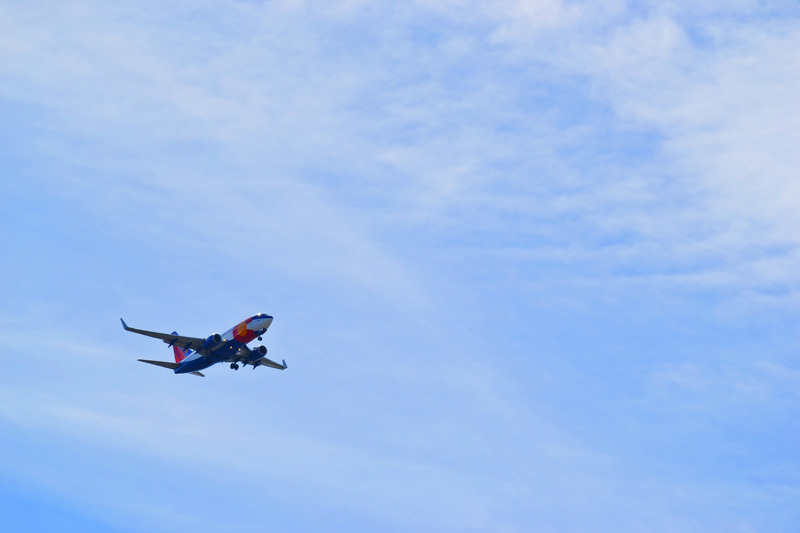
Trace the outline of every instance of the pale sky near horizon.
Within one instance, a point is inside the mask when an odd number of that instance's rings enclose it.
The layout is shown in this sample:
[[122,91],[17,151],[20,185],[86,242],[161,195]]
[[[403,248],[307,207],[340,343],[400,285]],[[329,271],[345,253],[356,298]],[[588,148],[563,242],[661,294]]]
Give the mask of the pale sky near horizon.
[[[414,2],[176,1],[108,3],[88,1],[0,3],[0,286],[5,344],[0,364],[0,525],[3,531],[217,532],[222,531],[796,532],[800,527],[800,363],[797,327],[800,309],[800,4],[793,1],[418,1]],[[263,344],[288,370],[210,368],[202,379],[139,363],[136,358],[171,359],[163,343],[122,331],[120,317],[133,327],[205,337],[260,311],[275,317]]]

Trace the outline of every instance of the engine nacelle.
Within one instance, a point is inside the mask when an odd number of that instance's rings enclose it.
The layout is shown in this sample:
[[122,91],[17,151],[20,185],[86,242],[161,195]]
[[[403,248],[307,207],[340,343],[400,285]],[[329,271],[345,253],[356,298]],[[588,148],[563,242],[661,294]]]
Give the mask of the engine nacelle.
[[215,334],[211,335],[204,340],[201,346],[201,350],[213,349],[217,346],[222,343],[222,339],[221,335],[215,333]]
[[264,345],[260,345],[252,350],[248,358],[250,362],[254,362],[259,360],[267,354],[267,349]]

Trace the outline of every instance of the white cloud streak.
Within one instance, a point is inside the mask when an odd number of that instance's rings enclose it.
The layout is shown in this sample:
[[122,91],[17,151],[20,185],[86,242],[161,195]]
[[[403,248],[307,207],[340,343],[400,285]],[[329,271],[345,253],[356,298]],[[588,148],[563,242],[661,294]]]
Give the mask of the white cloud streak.
[[[332,194],[319,188],[319,171],[389,209],[358,221],[384,228],[412,223],[414,228],[476,230],[523,235],[538,225],[547,237],[597,259],[610,251],[592,240],[552,233],[565,219],[578,218],[576,229],[607,239],[627,238],[629,252],[657,278],[664,269],[684,268],[673,259],[698,254],[712,261],[688,265],[687,279],[714,272],[750,289],[793,282],[796,270],[793,168],[797,165],[791,141],[797,131],[792,88],[796,83],[792,22],[756,30],[735,18],[724,26],[731,33],[720,38],[718,21],[686,23],[697,12],[679,3],[633,11],[622,2],[601,6],[553,2],[494,2],[483,9],[496,30],[466,13],[476,6],[454,3],[397,11],[398,22],[367,31],[354,42],[336,41],[316,27],[325,20],[342,30],[380,18],[382,9],[346,3],[312,17],[308,6],[230,4],[223,8],[200,7],[198,14],[221,13],[214,23],[198,16],[173,27],[182,7],[146,13],[132,6],[126,15],[88,7],[67,9],[57,26],[48,12],[31,6],[5,33],[5,75],[18,72],[5,97],[35,101],[62,113],[62,126],[75,133],[111,129],[116,147],[105,146],[108,160],[119,159],[119,140],[130,155],[143,150],[161,160],[164,148],[178,142],[221,143],[227,155],[239,160],[223,181],[207,172],[200,186],[195,164],[176,172],[155,160],[151,176],[135,177],[196,205],[215,195],[232,195],[232,205],[247,205],[253,187],[275,197],[276,220],[288,220],[305,203],[304,217],[284,225],[306,236],[362,259],[334,267],[347,279],[369,280],[369,270],[410,290],[413,281],[399,281],[401,267],[382,255],[369,232],[352,226],[353,211],[331,212]],[[551,94],[554,79],[582,78],[592,97],[576,104],[586,108],[608,105],[638,132],[655,132],[659,141],[636,140],[658,153],[658,173],[636,161],[600,171],[613,173],[601,183],[593,167],[600,150],[620,147],[600,144],[572,162],[558,154],[574,143],[595,143],[600,131],[580,133],[580,118],[559,129],[558,107],[532,108],[536,88],[511,85],[510,68]],[[215,241],[243,224],[242,210],[216,206],[217,215],[204,228]],[[405,25],[417,18],[439,20],[443,34],[419,38]],[[734,11],[744,16],[755,11],[754,4],[742,3]],[[502,128],[523,129],[524,137],[505,135]],[[14,31],[32,25],[43,29],[37,33]],[[73,32],[71,28],[89,24],[93,31]],[[244,166],[263,170],[235,175]],[[341,263],[332,252],[325,265]],[[468,71],[469,61],[487,71]],[[150,140],[143,146],[139,136],[146,131]],[[611,259],[624,269],[626,259]],[[296,25],[294,33],[277,29]],[[234,25],[240,38],[230,39]],[[664,252],[653,260],[653,248]],[[364,49],[361,41],[378,44]]]
[[[264,389],[216,382],[219,403],[211,406],[190,382],[156,381],[149,374],[115,394],[58,362],[36,379],[8,362],[2,401],[4,425],[25,436],[41,431],[67,438],[77,464],[90,464],[80,446],[146,463],[180,466],[170,488],[212,487],[216,475],[229,495],[241,484],[253,494],[265,493],[302,515],[292,497],[308,496],[322,511],[337,509],[368,528],[526,530],[584,531],[589,523],[617,530],[789,529],[791,490],[750,485],[735,475],[692,476],[705,451],[672,455],[656,438],[710,436],[724,444],[733,424],[728,411],[745,403],[776,407],[778,424],[789,408],[779,397],[793,366],[767,354],[753,367],[732,356],[726,363],[689,362],[655,345],[648,361],[629,343],[616,354],[601,334],[587,356],[525,344],[545,328],[516,310],[586,309],[613,291],[632,317],[640,293],[722,292],[746,314],[770,307],[796,307],[798,261],[796,224],[798,24],[790,5],[757,3],[545,2],[420,2],[415,4],[206,2],[107,6],[93,2],[5,4],[0,11],[0,100],[21,125],[20,156],[42,173],[30,179],[63,212],[36,244],[50,251],[49,279],[77,287],[66,300],[43,295],[25,308],[34,315],[54,306],[65,317],[52,331],[75,364],[123,381],[130,369],[101,358],[102,349],[63,342],[83,311],[103,315],[141,299],[138,312],[169,313],[189,307],[205,320],[234,304],[268,298],[305,307],[306,328],[291,329],[302,377],[267,382],[277,391],[266,408]],[[179,530],[186,515],[159,506],[157,497],[135,496],[146,482],[135,479],[124,504],[102,501],[122,513],[152,509],[142,526]],[[567,346],[583,333],[571,321],[550,335]],[[630,409],[636,365],[644,365],[641,405]],[[66,497],[75,468],[61,471],[51,490]],[[700,426],[716,421],[711,432],[680,426],[684,415],[697,409]],[[599,368],[623,376],[610,385],[585,376]],[[239,451],[244,442],[267,450],[257,463]],[[219,516],[209,512],[191,528],[220,528]],[[29,297],[4,275],[3,286],[16,302]],[[64,236],[84,254],[78,257],[52,246]],[[87,235],[60,227],[74,215],[82,218]],[[57,369],[87,387],[83,394],[60,382]],[[773,523],[754,510],[763,498],[778,517]],[[502,324],[505,316],[523,325],[498,332],[481,323]],[[505,349],[496,367],[478,358]],[[642,422],[655,414],[665,418],[663,428]],[[90,477],[109,488],[108,476],[93,470]],[[6,185],[15,194],[29,199],[27,187]],[[29,337],[12,346],[24,358]],[[209,467],[207,476],[189,473],[198,464]],[[619,336],[636,337],[636,322]],[[176,444],[188,440],[199,445],[187,451]],[[21,331],[27,322],[7,321]]]

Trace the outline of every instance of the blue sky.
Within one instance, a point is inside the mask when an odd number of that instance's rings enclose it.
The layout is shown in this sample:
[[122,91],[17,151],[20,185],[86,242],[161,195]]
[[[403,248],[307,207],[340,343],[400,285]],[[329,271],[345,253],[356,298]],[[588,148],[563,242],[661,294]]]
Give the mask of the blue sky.
[[[0,224],[3,349],[0,370],[0,513],[8,531],[522,531],[791,532],[800,524],[798,315],[799,249],[800,11],[794,2],[459,1],[357,2],[6,2],[0,6]],[[259,311],[276,317],[264,341],[273,356],[290,364],[287,371],[210,369],[205,379],[180,376],[135,361],[171,357],[163,344],[123,332],[118,317],[137,327],[205,337]]]

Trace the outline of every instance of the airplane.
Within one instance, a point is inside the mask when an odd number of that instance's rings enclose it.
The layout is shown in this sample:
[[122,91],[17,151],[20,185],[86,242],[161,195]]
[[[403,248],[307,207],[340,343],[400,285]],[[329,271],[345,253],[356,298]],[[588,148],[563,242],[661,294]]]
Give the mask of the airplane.
[[260,341],[272,322],[274,317],[261,313],[248,318],[222,334],[215,333],[203,339],[178,335],[176,331],[168,334],[143,330],[129,327],[121,318],[123,328],[127,331],[159,339],[168,344],[174,351],[175,362],[138,359],[139,361],[173,370],[177,374],[190,374],[205,377],[200,371],[220,362],[230,362],[231,369],[238,370],[240,362],[243,366],[251,365],[255,368],[262,366],[283,370],[287,368],[285,360],[280,364],[266,358],[267,348],[261,345],[252,350],[246,345],[256,338]]

